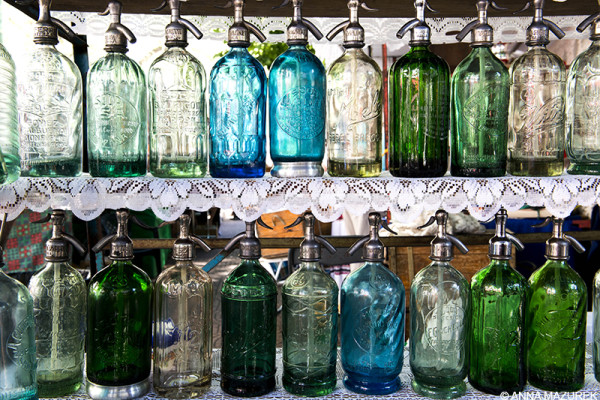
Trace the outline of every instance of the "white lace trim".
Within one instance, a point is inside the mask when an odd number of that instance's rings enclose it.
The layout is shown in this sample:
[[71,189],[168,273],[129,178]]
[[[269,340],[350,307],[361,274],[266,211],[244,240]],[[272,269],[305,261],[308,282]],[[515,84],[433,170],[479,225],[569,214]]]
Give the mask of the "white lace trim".
[[509,177],[480,179],[447,177],[428,179],[413,179],[395,178],[385,174],[378,178],[309,178],[285,179],[268,177],[257,179],[163,179],[151,177],[131,178],[93,178],[86,176],[75,178],[22,178],[13,184],[0,188],[0,212],[8,213],[8,220],[14,219],[26,208],[39,212],[55,208],[71,209],[78,218],[91,221],[107,209],[127,208],[138,211],[151,208],[161,220],[175,220],[188,208],[198,211],[205,211],[212,207],[230,208],[244,221],[254,220],[264,213],[285,210],[299,214],[310,208],[319,220],[326,222],[336,220],[344,210],[356,215],[362,215],[373,209],[379,211],[390,209],[398,220],[411,221],[424,212],[430,212],[442,208],[450,212],[458,212],[466,208],[479,221],[489,220],[502,206],[508,210],[516,210],[525,205],[544,207],[556,217],[567,217],[577,205],[590,206],[600,202],[600,177],[566,175],[550,178],[525,178]]

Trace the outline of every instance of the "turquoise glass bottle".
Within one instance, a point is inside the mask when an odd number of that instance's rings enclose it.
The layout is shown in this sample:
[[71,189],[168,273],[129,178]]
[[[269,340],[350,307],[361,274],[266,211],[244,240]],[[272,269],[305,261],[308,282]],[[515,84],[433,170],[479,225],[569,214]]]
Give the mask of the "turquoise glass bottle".
[[291,227],[304,221],[304,239],[300,247],[300,267],[286,280],[282,289],[282,304],[283,362],[284,369],[282,378],[283,386],[291,394],[310,397],[327,395],[335,389],[336,383],[337,342],[338,332],[338,285],[324,270],[320,262],[321,254],[321,246],[325,246],[332,254],[336,251],[326,240],[314,234],[315,217],[309,211],[302,215]]
[[[116,210],[117,222],[117,232],[102,239],[92,249],[97,252],[110,242],[110,254],[111,264],[98,272],[89,282],[87,330],[86,388],[89,396],[93,399],[133,399],[145,395],[150,389],[151,353],[152,321],[152,282],[145,272],[133,264],[133,244],[127,233],[129,213],[126,209]],[[135,217],[130,218],[144,227]]]
[[524,389],[526,381],[525,356],[525,337],[526,333],[525,320],[526,301],[528,285],[527,280],[510,265],[513,243],[518,250],[524,249],[522,243],[514,236],[506,232],[507,211],[502,208],[496,215],[496,235],[490,240],[489,253],[491,263],[475,274],[471,280],[472,319],[469,351],[470,357],[469,381],[473,387],[484,392],[499,395],[504,392],[511,393],[520,392]]
[[93,64],[87,76],[87,124],[89,173],[95,177],[129,177],[145,175],[146,171],[147,145],[146,116],[146,83],[143,71],[137,63],[125,55],[128,41],[134,43],[136,39],[132,32],[120,23],[122,4],[117,0],[111,0],[103,15],[109,15],[111,22],[105,35],[107,54]]
[[[261,254],[260,243],[255,234],[255,222],[246,222],[246,231],[233,238],[224,249],[225,254],[239,244],[240,257],[242,261],[237,268],[232,271],[223,284],[221,291],[222,309],[222,340],[221,369],[221,387],[224,392],[234,396],[249,397],[265,395],[275,389],[276,353],[277,286],[273,276],[262,267],[259,261]],[[268,228],[259,217],[258,223]]]
[[9,184],[19,179],[20,173],[19,139],[17,101],[15,64],[11,56],[2,44],[0,44],[0,185]]
[[267,78],[263,66],[246,50],[250,44],[249,34],[253,33],[261,42],[267,39],[255,26],[243,19],[244,0],[233,0],[234,14],[234,21],[228,32],[228,44],[231,50],[215,64],[210,75],[210,172],[213,177],[226,178],[254,178],[261,177],[265,174],[266,138],[265,126],[266,120]]
[[495,177],[505,175],[506,170],[509,92],[510,88],[510,78],[507,67],[490,51],[493,44],[493,30],[487,22],[487,7],[499,9],[493,0],[479,0],[477,4],[479,18],[466,26],[457,36],[457,40],[461,42],[470,31],[472,39],[470,54],[457,66],[452,76],[451,83],[451,170],[452,176],[475,177]]
[[354,392],[370,395],[381,395],[393,393],[401,387],[399,376],[403,366],[404,354],[405,311],[405,290],[401,279],[383,265],[384,257],[384,247],[379,238],[379,228],[382,222],[385,229],[390,230],[379,214],[374,212],[369,214],[370,234],[357,242],[347,252],[352,254],[362,247],[365,264],[350,274],[344,281],[341,288],[341,362],[346,375],[344,379],[345,387]]
[[87,287],[82,275],[70,264],[69,244],[82,254],[86,252],[78,240],[62,231],[66,213],[62,210],[55,210],[39,223],[51,221],[53,227],[52,236],[46,243],[45,266],[30,279],[29,290],[33,298],[36,335],[38,393],[40,397],[57,397],[69,395],[76,392],[81,386],[83,377]]
[[450,71],[447,63],[429,50],[430,40],[430,29],[425,20],[425,9],[431,9],[426,0],[416,0],[417,18],[410,21],[401,28],[397,35],[401,39],[410,29],[411,35],[409,52],[394,63],[389,71],[391,92],[390,109],[390,173],[397,177],[437,177],[445,175],[448,165],[448,136],[450,117]]
[[446,233],[447,213],[439,209],[423,228],[437,222],[438,228],[437,234],[431,243],[431,263],[416,274],[410,288],[410,366],[414,379],[411,385],[417,394],[436,399],[448,399],[463,396],[466,390],[465,379],[468,373],[468,339],[470,328],[471,312],[470,289],[469,284],[463,275],[449,263],[453,258],[453,245],[457,247],[463,254],[468,251],[464,244],[454,237]]
[[50,16],[51,0],[39,0],[39,18],[35,25],[34,36],[35,49],[22,69],[18,69],[18,102],[21,175],[31,177],[75,177],[82,173],[82,154],[83,140],[82,81],[81,74],[75,63],[58,51],[55,46],[58,42],[58,27],[70,38],[76,37],[70,28],[60,21]]
[[148,73],[148,101],[150,148],[150,171],[154,176],[164,178],[188,178],[203,177],[208,171],[208,126],[206,104],[207,79],[204,67],[186,48],[188,44],[187,37],[188,30],[199,40],[203,34],[189,21],[180,17],[180,0],[167,0],[155,12],[169,5],[171,19],[165,30],[167,50],[153,62]]
[[[326,106],[325,102],[326,86],[325,72],[322,62],[307,49],[309,30],[319,41],[323,36],[318,29],[301,15],[302,0],[293,0],[294,15],[287,31],[287,43],[289,48],[274,61],[271,67],[269,79],[270,154],[274,164],[271,175],[278,177],[299,177],[322,176],[323,172],[322,162],[325,150],[325,126]],[[285,0],[284,6],[291,0]]]
[[546,263],[532,274],[529,279],[528,302],[526,314],[527,338],[527,370],[529,383],[539,389],[557,392],[575,392],[584,386],[585,372],[586,321],[587,315],[587,290],[584,280],[568,265],[569,249],[571,245],[580,253],[586,250],[575,239],[563,233],[563,218],[548,218],[540,227],[552,222],[553,226],[552,236],[546,243]]

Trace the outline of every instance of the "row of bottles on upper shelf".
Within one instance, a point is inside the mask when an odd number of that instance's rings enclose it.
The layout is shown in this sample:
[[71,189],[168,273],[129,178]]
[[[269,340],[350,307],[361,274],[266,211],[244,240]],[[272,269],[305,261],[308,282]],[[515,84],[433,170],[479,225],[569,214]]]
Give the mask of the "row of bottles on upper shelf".
[[[120,21],[121,3],[111,0],[105,13],[111,16],[106,36],[106,55],[94,64],[87,75],[87,136],[90,175],[102,178],[146,175],[148,157],[150,173],[159,177],[203,177],[209,169],[213,177],[261,177],[265,174],[267,102],[270,128],[270,154],[275,166],[270,174],[281,177],[322,176],[326,140],[328,145],[328,173],[333,176],[379,176],[382,166],[382,125],[383,81],[380,66],[363,52],[364,30],[358,21],[358,7],[369,8],[357,0],[349,0],[350,19],[335,27],[327,36],[328,40],[343,31],[345,53],[331,65],[327,74],[320,60],[307,50],[309,31],[319,40],[323,35],[301,15],[302,0],[293,0],[294,15],[287,31],[289,49],[272,63],[268,85],[264,67],[247,52],[251,32],[263,42],[266,37],[243,17],[244,0],[232,1],[236,16],[227,36],[231,50],[215,64],[210,75],[209,124],[207,120],[205,91],[208,84],[203,67],[186,49],[188,29],[199,39],[203,34],[180,14],[180,0],[164,0],[160,8],[170,5],[172,22],[166,27],[166,51],[151,65],[147,80],[137,63],[125,55],[128,43],[136,38]],[[543,18],[544,0],[534,0],[535,16],[527,31],[528,51],[514,62],[510,72],[490,50],[493,43],[492,29],[487,22],[487,7],[500,8],[491,0],[477,0],[478,17],[457,35],[458,41],[472,33],[472,52],[459,64],[451,79],[448,64],[430,51],[430,29],[425,21],[426,0],[416,0],[417,17],[402,27],[397,36],[401,38],[410,30],[410,51],[393,65],[390,71],[390,174],[402,177],[434,177],[446,174],[450,146],[452,175],[486,177],[512,175],[552,176],[562,174],[565,143],[572,173],[600,173],[600,124],[595,111],[600,63],[600,14],[591,15],[577,28],[581,31],[592,25],[592,45],[573,62],[568,77],[562,59],[546,50],[550,30],[559,38],[565,34],[552,22]],[[50,0],[40,0],[40,15],[33,38],[37,46],[18,86],[18,120],[15,96],[14,64],[2,48],[0,84],[3,94],[1,146],[3,174],[0,182],[13,182],[19,175],[19,138],[22,176],[78,176],[82,169],[82,77],[74,63],[56,50],[57,27],[72,35],[68,27],[50,16]]]
[[[28,290],[0,271],[0,331],[5,339],[0,342],[0,385],[5,399],[34,399],[37,389],[42,397],[72,394],[82,385],[84,342],[87,338],[86,382],[88,395],[95,399],[126,399],[140,397],[149,391],[153,342],[153,386],[159,397],[188,398],[201,395],[210,388],[212,372],[212,280],[194,261],[196,245],[209,251],[209,246],[190,232],[190,215],[179,217],[179,237],[174,243],[172,256],[176,264],[164,270],[153,283],[144,272],[133,264],[133,245],[126,231],[129,217],[128,210],[117,210],[117,232],[99,241],[93,251],[100,251],[109,241],[111,264],[94,275],[87,291],[81,275],[69,265],[68,243],[83,251],[78,241],[63,232],[64,211],[52,211],[53,236],[46,244],[46,266],[33,277]],[[414,379],[412,385],[416,393],[433,398],[452,398],[465,394],[465,376],[475,388],[492,394],[522,392],[526,382],[549,391],[577,391],[584,385],[587,291],[583,279],[567,264],[570,244],[581,253],[582,245],[562,232],[563,219],[549,218],[540,226],[553,222],[553,233],[546,246],[546,263],[527,280],[510,266],[512,247],[523,248],[519,240],[506,231],[507,212],[502,209],[496,214],[496,234],[490,241],[489,255],[491,262],[474,276],[470,284],[450,263],[455,245],[464,253],[468,251],[459,240],[446,232],[447,213],[440,209],[425,226],[437,223],[437,233],[431,244],[431,263],[416,274],[410,288],[410,366]],[[343,383],[349,390],[366,394],[387,394],[399,390],[404,357],[405,291],[401,280],[384,266],[384,246],[379,237],[380,226],[390,230],[377,212],[369,215],[370,233],[347,250],[351,254],[363,247],[364,265],[347,276],[341,288],[341,312],[338,316],[338,286],[320,264],[322,246],[335,253],[328,241],[314,233],[315,217],[308,211],[290,226],[304,222],[304,237],[299,254],[300,266],[285,282],[282,289],[283,387],[292,394],[311,397],[329,394],[336,388],[338,324],[341,328],[341,362],[346,375]],[[246,397],[264,395],[275,389],[277,308],[277,286],[273,276],[260,265],[261,250],[253,222],[247,222],[246,231],[233,238],[217,258],[239,244],[241,263],[231,272],[221,288],[222,316],[221,387],[227,394]],[[596,326],[600,316],[600,272],[594,280],[594,314]],[[596,379],[600,379],[600,354],[594,349]],[[594,329],[594,337],[600,340],[600,329]]]

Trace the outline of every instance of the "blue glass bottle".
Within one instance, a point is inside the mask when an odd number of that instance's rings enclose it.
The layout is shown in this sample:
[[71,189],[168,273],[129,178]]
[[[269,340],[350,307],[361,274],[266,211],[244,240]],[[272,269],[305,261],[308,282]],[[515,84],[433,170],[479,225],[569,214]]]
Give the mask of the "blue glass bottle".
[[250,178],[263,177],[265,170],[266,144],[265,121],[266,115],[267,79],[263,66],[246,50],[250,44],[249,35],[251,31],[262,42],[267,38],[253,25],[243,19],[243,10],[244,0],[234,0],[233,5],[235,10],[234,21],[228,32],[228,44],[232,49],[215,64],[211,72],[210,107],[210,156],[209,160],[210,172],[213,177],[226,178]]
[[[289,49],[279,56],[272,64],[269,80],[270,153],[274,166],[270,173],[277,177],[295,177],[322,176],[324,171],[322,165],[325,149],[326,83],[325,70],[321,61],[307,49],[309,30],[319,41],[323,35],[315,26],[301,16],[302,0],[293,0],[294,16],[287,30],[287,42]],[[284,0],[283,6],[290,0]]]
[[[398,390],[401,384],[399,376],[403,366],[403,360],[405,321],[405,290],[402,281],[383,264],[384,256],[384,245],[379,239],[379,227],[382,222],[380,214],[375,212],[369,214],[370,235],[363,238],[353,245],[349,251],[350,255],[364,245],[364,265],[350,274],[341,286],[341,356],[342,366],[345,372],[344,384],[350,391],[372,395],[380,395],[392,393]],[[387,223],[382,226],[388,230]]]

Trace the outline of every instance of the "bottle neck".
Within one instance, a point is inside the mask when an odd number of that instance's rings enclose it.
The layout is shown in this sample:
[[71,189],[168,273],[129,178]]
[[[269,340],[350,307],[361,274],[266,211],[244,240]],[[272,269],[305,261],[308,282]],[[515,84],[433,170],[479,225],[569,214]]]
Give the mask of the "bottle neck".
[[501,259],[497,259],[491,258],[491,261],[489,265],[490,267],[499,268],[512,268],[510,264],[510,260]]
[[305,44],[290,44],[288,50],[307,50],[307,45]]
[[306,271],[316,271],[323,272],[324,274],[324,270],[320,262],[316,261],[312,261],[308,262],[309,261],[304,261],[300,263],[300,268],[305,270]]
[[540,44],[534,44],[536,45],[532,45],[528,46],[528,51],[539,50],[546,50],[546,45]]
[[429,52],[429,45],[421,44],[415,44],[417,45],[412,46],[407,54],[417,52]]

